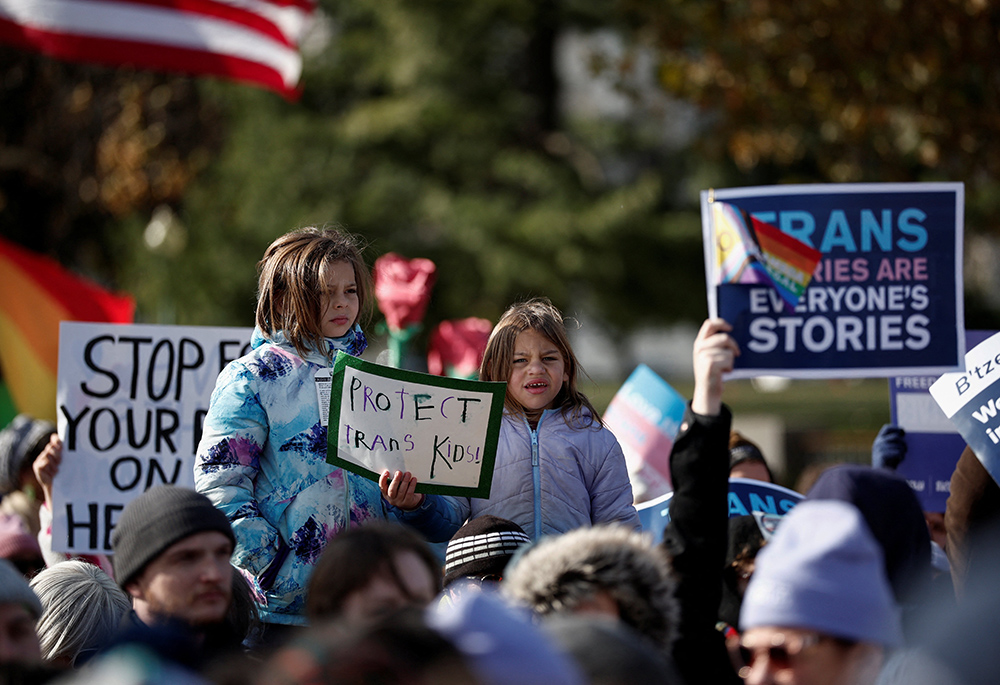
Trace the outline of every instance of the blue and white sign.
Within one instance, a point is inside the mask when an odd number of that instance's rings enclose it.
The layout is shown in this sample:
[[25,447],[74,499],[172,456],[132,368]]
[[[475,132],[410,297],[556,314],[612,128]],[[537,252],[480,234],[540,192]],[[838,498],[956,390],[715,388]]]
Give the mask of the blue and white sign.
[[[716,190],[702,192],[707,284],[710,316],[720,316],[735,326],[732,334],[742,348],[732,378],[769,374],[803,378],[870,377],[921,374],[931,375],[960,370],[965,349],[962,276],[962,249],[964,186],[960,183],[913,183],[905,184],[847,184],[774,186]],[[821,259],[798,305],[792,311],[767,286],[752,284],[714,284],[714,258],[709,203],[716,200],[726,201],[823,253]]]
[[966,372],[943,374],[929,389],[932,396],[944,413],[975,453],[995,481],[1000,482],[1000,382],[1000,332],[993,335],[972,349],[965,357]]
[[[730,518],[747,515],[756,515],[764,533],[765,526],[774,526],[775,517],[782,517],[804,498],[800,493],[778,485],[759,480],[740,478],[729,479],[728,514]],[[669,506],[674,493],[669,493],[653,500],[636,505],[643,530],[652,534],[654,540],[659,543],[670,520]]]

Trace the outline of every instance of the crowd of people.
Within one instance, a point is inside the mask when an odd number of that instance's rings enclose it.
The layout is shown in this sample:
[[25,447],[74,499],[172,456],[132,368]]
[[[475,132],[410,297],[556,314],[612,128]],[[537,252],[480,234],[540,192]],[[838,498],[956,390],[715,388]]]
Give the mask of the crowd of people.
[[[367,345],[362,323],[372,301],[368,272],[353,237],[334,229],[292,231],[271,244],[260,263],[256,325],[250,354],[229,364],[218,379],[195,460],[194,487],[156,485],[128,503],[115,524],[111,555],[71,556],[53,551],[50,530],[53,479],[57,477],[63,447],[52,424],[21,415],[0,433],[0,673],[6,682],[197,683],[230,685],[339,683],[613,685],[629,683],[772,683],[874,685],[991,682],[985,648],[1000,597],[991,582],[1000,491],[969,449],[960,458],[943,522],[923,511],[909,484],[892,470],[906,454],[899,428],[881,431],[873,447],[875,466],[839,465],[825,470],[773,531],[752,516],[729,516],[729,477],[775,480],[760,448],[732,430],[732,413],[724,403],[724,379],[740,352],[725,320],[705,321],[693,346],[695,388],[669,458],[673,488],[669,522],[661,540],[641,531],[622,450],[576,382],[580,370],[559,311],[543,298],[515,304],[499,319],[484,352],[480,378],[508,383],[491,490],[487,499],[421,494],[412,473],[384,471],[376,482],[327,463],[327,432],[312,380],[340,352],[359,355]],[[934,522],[945,525],[946,535],[931,539]]]

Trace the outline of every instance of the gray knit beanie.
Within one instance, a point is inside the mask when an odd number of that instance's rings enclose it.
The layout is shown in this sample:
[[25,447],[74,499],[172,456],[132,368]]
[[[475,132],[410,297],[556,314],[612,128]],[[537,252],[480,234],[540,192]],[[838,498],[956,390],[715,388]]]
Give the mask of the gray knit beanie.
[[161,485],[150,489],[129,503],[125,508],[112,534],[113,564],[115,581],[123,588],[138,575],[152,561],[171,545],[183,539],[202,532],[214,531],[222,533],[235,543],[235,539],[228,519],[206,496],[186,488],[168,485]]
[[30,587],[28,582],[11,562],[0,558],[0,604],[20,604],[26,607],[36,620],[43,614],[43,608],[41,602]]
[[56,431],[56,426],[48,421],[35,419],[26,414],[19,414],[0,433],[0,495],[20,489],[20,474],[25,466],[37,456],[48,441],[50,435]]
[[844,639],[896,647],[903,643],[899,612],[886,576],[881,551],[856,507],[838,500],[804,500],[787,514],[770,542],[756,556],[756,566],[743,600],[740,616],[741,630],[764,626],[791,627],[813,630]]

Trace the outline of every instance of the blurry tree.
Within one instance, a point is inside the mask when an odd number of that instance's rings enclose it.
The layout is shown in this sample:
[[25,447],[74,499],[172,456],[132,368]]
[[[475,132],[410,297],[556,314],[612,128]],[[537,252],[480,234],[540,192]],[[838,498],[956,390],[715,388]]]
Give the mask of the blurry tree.
[[[335,222],[369,239],[369,262],[386,251],[434,259],[440,273],[427,321],[478,315],[494,319],[514,298],[545,294],[568,309],[589,308],[614,334],[638,325],[700,318],[705,312],[700,226],[695,199],[701,187],[789,182],[959,180],[967,185],[967,244],[997,232],[998,191],[1000,10],[981,0],[803,2],[654,0],[322,0],[322,18],[307,47],[302,99],[291,104],[268,92],[222,82],[65,64],[0,47],[0,234],[57,257],[65,264],[138,297],[140,320],[199,324],[250,324],[257,259],[270,239],[297,225]],[[557,45],[567,32],[612,29],[636,46],[619,56],[594,54],[590,69],[618,69],[620,93],[639,96],[629,78],[644,47],[659,50],[659,82],[665,91],[702,109],[690,126],[699,136],[689,150],[667,141],[665,117],[588,118],[566,109],[556,67]],[[1000,251],[983,241],[974,248],[980,293],[998,292],[996,302],[969,297],[969,325],[996,327],[990,313],[1000,307]]]
[[669,93],[701,106],[706,124],[696,149],[703,159],[730,165],[729,181],[738,185],[785,182],[963,181],[966,187],[967,323],[972,327],[1000,327],[1000,271],[996,266],[1000,216],[1000,69],[1000,7],[985,0],[839,0],[691,2],[687,0],[628,0],[629,10],[642,17],[651,42],[661,50],[660,82]]
[[202,101],[192,80],[173,76],[70,64],[0,46],[0,234],[36,251],[53,255],[65,264],[117,288],[125,287],[116,276],[120,259],[113,246],[120,241],[118,221],[161,205],[178,204],[192,179],[208,162],[221,142],[216,113]]
[[[685,171],[670,146],[626,122],[578,125],[562,112],[555,64],[557,39],[568,28],[590,29],[619,22],[613,5],[599,0],[340,0],[323,4],[325,14],[316,36],[319,48],[306,48],[304,91],[299,103],[286,103],[268,93],[212,81],[199,85],[224,110],[227,139],[222,151],[185,195],[179,218],[188,229],[188,246],[163,273],[180,320],[201,323],[249,323],[256,261],[271,238],[297,225],[336,222],[369,240],[369,262],[387,251],[435,260],[439,274],[427,322],[478,315],[493,319],[516,298],[545,294],[569,309],[587,307],[614,332],[643,323],[704,316],[700,223],[696,213],[678,210],[676,200]],[[162,269],[136,250],[132,279]],[[613,175],[605,172],[611,162],[625,170]],[[217,231],[229,236],[221,242],[211,235]]]
[[370,241],[369,261],[388,251],[434,259],[440,274],[427,321],[476,316],[494,318],[514,299],[545,294],[568,309],[586,308],[615,333],[643,323],[703,316],[701,230],[696,213],[676,205],[686,167],[655,129],[630,122],[577,121],[560,108],[561,89],[555,65],[558,40],[568,29],[627,28],[613,3],[594,0],[328,0],[307,52],[302,100],[289,104],[270,93],[227,83],[73,65],[5,50],[0,60],[0,233],[137,296],[140,320],[200,324],[250,324],[252,316],[256,261],[269,241],[294,226],[336,222]]

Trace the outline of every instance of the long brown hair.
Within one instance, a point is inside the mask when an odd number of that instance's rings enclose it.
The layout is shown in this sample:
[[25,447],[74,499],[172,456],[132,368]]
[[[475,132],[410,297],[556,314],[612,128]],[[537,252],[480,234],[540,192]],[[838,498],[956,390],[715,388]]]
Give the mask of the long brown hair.
[[[511,305],[503,314],[490,335],[480,368],[480,381],[508,381],[512,368],[517,336],[527,330],[534,330],[549,340],[559,351],[563,358],[568,379],[562,386],[553,403],[553,408],[560,408],[567,419],[583,419],[583,408],[590,411],[590,419],[584,425],[596,422],[603,426],[602,420],[585,394],[578,389],[577,377],[581,367],[572,349],[561,312],[546,298],[540,297]],[[508,388],[505,400],[505,408],[511,413],[525,415],[525,410],[512,396]]]
[[329,265],[339,262],[347,262],[353,266],[359,302],[358,318],[351,323],[352,327],[361,320],[367,321],[371,308],[371,275],[363,260],[361,242],[358,237],[330,227],[306,227],[291,231],[272,242],[258,264],[258,290],[256,314],[256,324],[267,338],[272,339],[275,334],[282,332],[300,355],[305,356],[309,349],[324,350],[322,328],[320,323],[322,300]]

